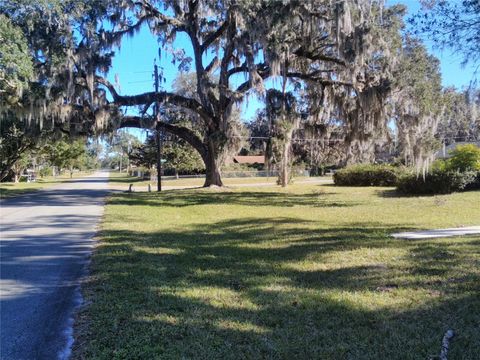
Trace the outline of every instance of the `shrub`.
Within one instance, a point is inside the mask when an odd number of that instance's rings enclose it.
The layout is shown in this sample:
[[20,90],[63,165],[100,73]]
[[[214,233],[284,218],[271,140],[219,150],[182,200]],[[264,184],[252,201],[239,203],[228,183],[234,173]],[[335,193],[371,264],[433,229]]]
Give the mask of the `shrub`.
[[396,185],[399,176],[400,170],[392,166],[386,165],[355,165],[339,170],[334,174],[333,178],[336,185],[345,186],[392,186]]
[[475,182],[477,174],[477,172],[469,171],[464,172],[441,169],[434,169],[424,177],[413,174],[404,175],[398,180],[397,190],[404,194],[420,195],[421,194],[429,195],[438,194],[445,194],[465,190]]
[[439,170],[442,171],[447,170],[448,166],[448,162],[446,160],[442,159],[438,159],[434,161],[431,166],[431,171]]
[[473,181],[466,186],[465,190],[480,190],[480,171],[478,171]]
[[43,177],[52,176],[52,168],[50,167],[43,167],[39,170],[39,174],[43,179]]
[[450,152],[451,158],[447,162],[447,168],[451,170],[457,170],[462,172],[467,171],[480,171],[480,148],[473,144],[469,144],[465,145],[460,145],[455,149]]

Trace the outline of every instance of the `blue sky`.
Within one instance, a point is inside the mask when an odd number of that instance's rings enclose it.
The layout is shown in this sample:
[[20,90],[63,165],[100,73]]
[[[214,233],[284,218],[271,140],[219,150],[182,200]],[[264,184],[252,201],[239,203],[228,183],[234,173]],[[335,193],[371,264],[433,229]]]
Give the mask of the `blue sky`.
[[[424,42],[427,46],[432,54],[434,54],[440,61],[441,66],[442,82],[445,87],[449,86],[453,86],[459,89],[468,86],[474,77],[474,66],[470,64],[464,67],[461,66],[463,58],[462,54],[455,54],[448,50],[442,51],[432,48],[432,43],[425,39]],[[407,17],[418,12],[421,7],[420,0],[387,0],[387,5],[399,4],[403,4],[407,6],[408,12]],[[460,0],[449,0],[453,2]]]
[[[154,58],[158,58],[158,45],[156,39],[145,26],[137,35],[131,38],[125,38],[122,43],[121,49],[117,50],[108,77],[113,83],[115,74],[119,77],[121,88],[121,94],[125,95],[136,94],[153,90],[153,79],[152,75]],[[462,68],[461,63],[462,59],[460,55],[445,51],[441,52],[432,48],[430,43],[426,42],[427,46],[434,55],[438,57],[441,63],[442,81],[444,86],[454,86],[458,88],[468,86],[472,79],[474,71],[473,66]],[[170,90],[172,82],[178,72],[177,66],[172,64],[172,58],[167,54],[162,54],[162,59],[158,62],[163,71],[166,82],[162,84],[165,90]],[[252,119],[257,109],[264,105],[253,96],[242,105],[242,116],[244,120]],[[387,0],[388,5],[399,3],[407,5],[410,14],[416,13],[421,6],[418,0]],[[175,46],[184,48],[187,54],[191,54],[191,48],[185,34],[178,34]],[[134,131],[141,138],[145,137],[145,132]]]

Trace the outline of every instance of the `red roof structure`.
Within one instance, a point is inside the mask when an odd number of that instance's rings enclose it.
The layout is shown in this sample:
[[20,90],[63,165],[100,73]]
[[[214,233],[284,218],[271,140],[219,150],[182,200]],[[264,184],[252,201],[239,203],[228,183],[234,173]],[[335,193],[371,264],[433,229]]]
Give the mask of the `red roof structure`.
[[245,164],[264,164],[265,160],[265,158],[263,155],[260,155],[256,156],[235,156],[233,157],[233,161],[234,163]]

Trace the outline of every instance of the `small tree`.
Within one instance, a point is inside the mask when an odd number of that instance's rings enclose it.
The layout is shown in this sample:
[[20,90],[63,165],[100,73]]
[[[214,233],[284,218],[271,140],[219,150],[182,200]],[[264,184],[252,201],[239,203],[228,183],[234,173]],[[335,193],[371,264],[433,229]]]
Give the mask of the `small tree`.
[[163,151],[163,156],[166,161],[165,164],[165,169],[171,168],[178,178],[179,173],[188,174],[204,171],[205,167],[199,154],[187,143],[183,140],[175,137],[170,141],[166,142]]
[[[164,165],[166,169],[171,168],[177,177],[179,173],[191,173],[204,170],[204,166],[201,158],[196,150],[183,140],[173,136],[164,139],[164,145],[162,151],[162,157],[165,161]],[[143,166],[152,169],[157,160],[157,152],[155,135],[153,134],[148,136],[144,144],[136,145],[129,154],[129,158],[132,163],[138,166]]]
[[143,144],[135,144],[132,148],[128,155],[129,159],[132,165],[145,167],[151,170],[156,163],[157,157],[156,140],[156,136],[153,134],[148,136]]
[[[60,171],[65,168],[68,168],[70,171],[70,177],[73,177],[73,170],[75,163],[80,157],[84,155],[86,151],[86,147],[84,142],[80,139],[73,142],[69,142],[62,139],[62,140],[55,142],[51,144],[47,144],[42,150],[49,162]],[[54,170],[53,175],[56,176],[56,172]]]
[[261,109],[255,114],[255,118],[245,125],[248,129],[250,138],[249,142],[248,147],[249,154],[264,154],[266,149],[266,144],[268,139],[270,135],[270,122],[267,116],[266,109]]
[[291,179],[292,151],[292,146],[293,134],[299,123],[299,117],[296,111],[296,99],[291,93],[281,92],[277,90],[269,90],[267,93],[267,114],[270,121],[272,131],[267,150],[268,162],[272,164],[277,164],[279,168],[278,184],[285,188]]
[[124,167],[123,165],[127,163],[127,173],[129,170],[129,153],[136,147],[141,145],[140,140],[135,136],[125,131],[117,131],[111,139],[108,147],[107,151],[110,155],[112,159],[116,159],[118,161],[119,171],[121,172]]
[[460,145],[450,152],[451,156],[447,163],[447,166],[449,169],[456,170],[463,172],[468,171],[480,171],[480,148],[473,144],[467,144],[465,145]]
[[27,153],[23,153],[21,157],[13,164],[12,169],[14,177],[14,182],[16,183],[20,182],[20,178],[22,174],[28,166],[30,162],[30,158]]
[[424,45],[417,39],[406,37],[398,65],[396,69],[394,86],[396,90],[392,100],[394,107],[393,117],[396,124],[398,135],[398,144],[400,152],[406,165],[415,165],[418,173],[422,171],[424,176],[432,161],[435,151],[439,149],[441,144],[435,137],[437,128],[445,109],[444,99],[442,91],[439,60],[428,53]]
[[442,115],[438,128],[438,138],[443,139],[445,146],[460,141],[468,141],[476,139],[480,139],[480,89],[469,88],[462,91],[459,91],[452,87],[444,89],[443,97],[445,102],[445,110]]

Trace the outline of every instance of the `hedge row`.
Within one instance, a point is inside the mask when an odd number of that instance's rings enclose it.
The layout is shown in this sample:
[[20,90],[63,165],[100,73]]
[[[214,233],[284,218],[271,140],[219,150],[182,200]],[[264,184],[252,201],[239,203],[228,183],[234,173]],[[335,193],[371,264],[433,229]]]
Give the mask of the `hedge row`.
[[450,152],[450,159],[435,161],[430,172],[424,176],[420,176],[410,171],[405,171],[405,168],[398,168],[387,165],[355,165],[337,171],[334,176],[334,183],[337,185],[350,186],[397,186],[398,191],[405,194],[445,194],[459,191],[480,189],[480,148],[474,144],[458,145],[456,149]]
[[397,185],[397,189],[400,193],[407,194],[449,194],[449,193],[480,188],[480,172],[468,171],[463,172],[450,170],[435,169],[428,173],[427,173],[425,177],[414,174],[410,174],[400,177]]
[[452,170],[444,167],[434,167],[425,177],[405,168],[400,168],[387,165],[354,165],[340,170],[335,173],[333,178],[336,185],[343,186],[396,186],[399,193],[417,195],[446,194],[459,191],[472,190],[480,189],[480,171],[467,170],[469,171]]
[[361,165],[355,165],[339,170],[334,174],[333,178],[335,185],[344,186],[393,186],[397,184],[401,172],[399,169],[389,165],[379,165],[363,164]]

